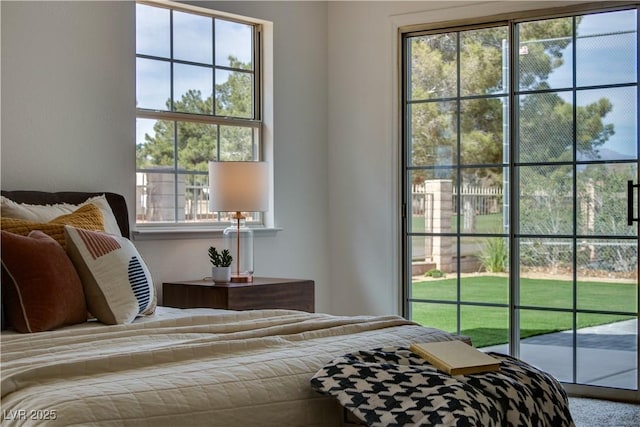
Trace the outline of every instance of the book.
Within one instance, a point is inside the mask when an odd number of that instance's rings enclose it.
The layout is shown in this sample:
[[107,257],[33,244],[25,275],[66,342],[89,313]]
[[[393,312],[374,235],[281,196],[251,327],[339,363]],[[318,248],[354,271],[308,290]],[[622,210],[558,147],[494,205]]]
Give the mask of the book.
[[485,372],[495,371],[499,370],[500,364],[499,360],[461,341],[445,341],[441,342],[419,343],[411,344],[410,350],[429,362],[438,369],[452,375],[462,375]]

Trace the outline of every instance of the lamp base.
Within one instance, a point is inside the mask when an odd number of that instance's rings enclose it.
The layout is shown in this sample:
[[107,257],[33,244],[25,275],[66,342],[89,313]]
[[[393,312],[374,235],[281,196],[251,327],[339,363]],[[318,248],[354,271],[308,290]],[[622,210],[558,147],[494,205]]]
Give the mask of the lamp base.
[[248,275],[234,276],[232,275],[231,279],[230,280],[231,283],[249,283],[253,282],[253,276]]

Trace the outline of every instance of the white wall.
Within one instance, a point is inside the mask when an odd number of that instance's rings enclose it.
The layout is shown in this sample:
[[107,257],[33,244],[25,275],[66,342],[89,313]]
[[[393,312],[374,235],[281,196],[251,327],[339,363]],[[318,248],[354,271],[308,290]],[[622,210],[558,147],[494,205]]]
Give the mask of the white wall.
[[2,189],[81,190],[95,190],[106,189],[124,194],[131,200],[135,190],[133,135],[135,131],[135,61],[133,54],[135,39],[135,23],[132,3],[110,3],[2,2],[1,32],[2,74],[2,172]]
[[[3,2],[1,6],[2,72],[1,187],[5,189],[112,191],[124,194],[130,207],[135,205],[135,6],[133,2]],[[255,249],[256,275],[308,278],[316,281],[316,308],[322,311],[329,311],[328,285],[327,116],[326,3],[198,2],[198,6],[208,6],[274,22],[275,49],[274,114],[275,222],[283,231],[257,236]],[[164,281],[194,279],[211,275],[206,250],[215,240],[196,238],[176,240],[135,240],[158,285]]]

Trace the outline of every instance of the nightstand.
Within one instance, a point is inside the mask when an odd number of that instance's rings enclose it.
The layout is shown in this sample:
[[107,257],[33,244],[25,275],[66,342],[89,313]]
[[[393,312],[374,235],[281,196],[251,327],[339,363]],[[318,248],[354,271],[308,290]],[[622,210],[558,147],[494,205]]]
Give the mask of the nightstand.
[[215,284],[209,280],[184,281],[163,283],[163,305],[180,308],[197,308],[202,307],[235,310],[268,309],[287,309],[314,312],[314,281],[310,280],[255,277],[252,283],[233,283]]

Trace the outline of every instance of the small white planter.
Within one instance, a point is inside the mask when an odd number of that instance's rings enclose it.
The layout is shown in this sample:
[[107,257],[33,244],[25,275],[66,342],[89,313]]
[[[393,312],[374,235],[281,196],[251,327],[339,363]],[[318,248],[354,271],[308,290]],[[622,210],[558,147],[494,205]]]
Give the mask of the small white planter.
[[212,278],[215,283],[226,283],[230,282],[231,276],[231,266],[225,267],[212,267]]

